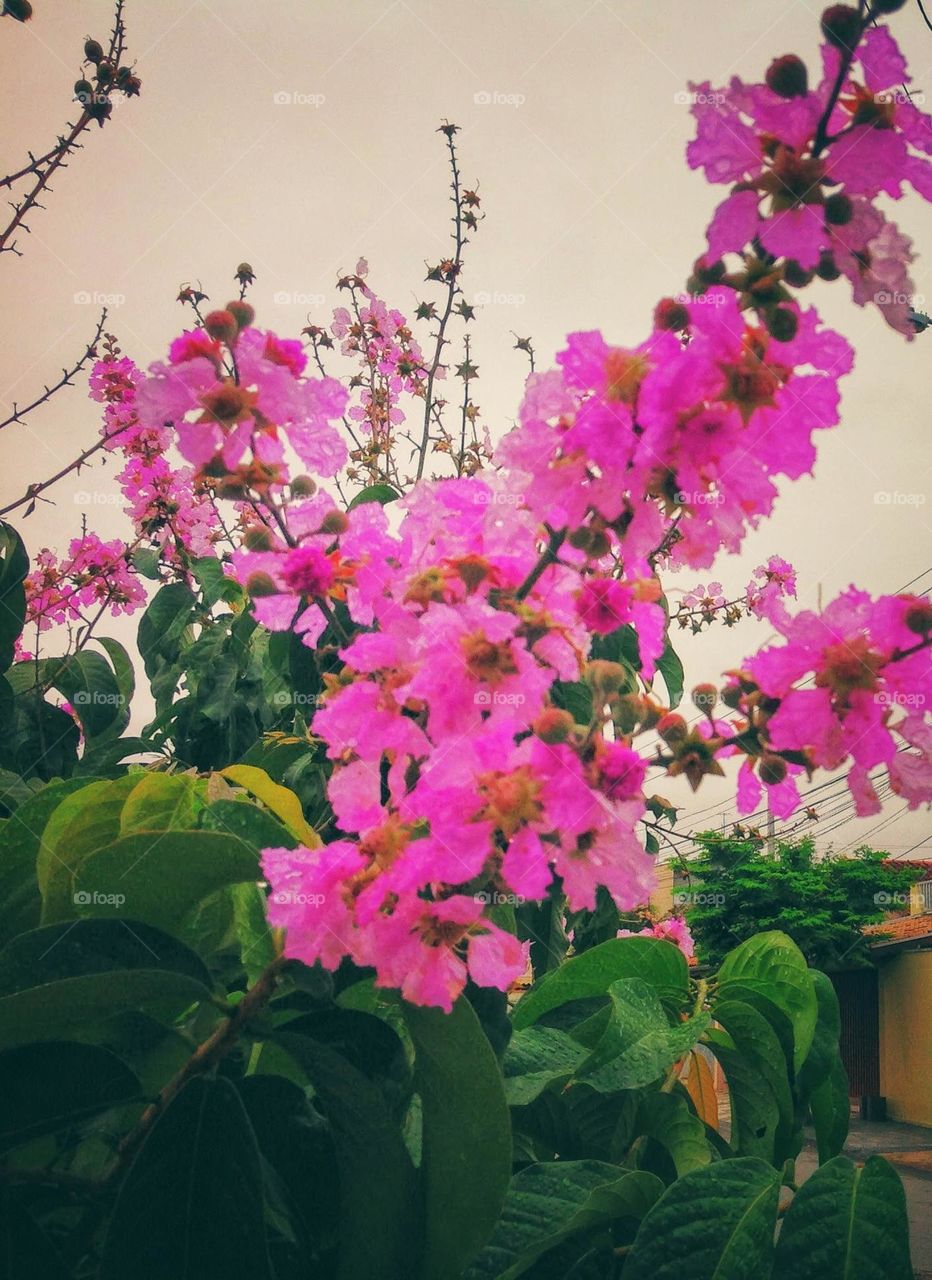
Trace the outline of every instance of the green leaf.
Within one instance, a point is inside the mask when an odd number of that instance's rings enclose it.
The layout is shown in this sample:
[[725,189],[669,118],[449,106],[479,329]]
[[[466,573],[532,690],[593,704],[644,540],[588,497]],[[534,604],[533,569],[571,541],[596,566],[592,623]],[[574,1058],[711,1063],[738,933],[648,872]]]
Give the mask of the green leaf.
[[296,848],[299,841],[282,823],[265,810],[250,802],[226,799],[215,801],[200,812],[199,819],[200,828],[206,830],[221,831],[237,836],[258,851],[267,848],[275,847]]
[[614,980],[640,977],[653,989],[664,1004],[677,1009],[685,1002],[688,992],[688,971],[685,958],[679,948],[666,940],[633,936],[608,940],[573,958],[545,976],[518,1002],[512,1017],[515,1030],[529,1026],[549,1011],[571,1000],[604,995]]
[[833,1159],[814,1172],[795,1195],[781,1229],[773,1274],[774,1280],[896,1280],[912,1280],[906,1198],[899,1176],[881,1156],[870,1156],[861,1169],[844,1156]]
[[157,592],[140,620],[137,636],[138,650],[150,678],[158,672],[158,658],[174,659],[179,642],[189,621],[197,599],[185,583],[173,582],[165,585]]
[[760,1280],[770,1274],[781,1175],[772,1167],[752,1157],[718,1161],[688,1174],[672,1184],[643,1220],[624,1268],[625,1280],[681,1280],[691,1276],[698,1280]]
[[685,675],[683,664],[679,657],[674,650],[668,638],[664,650],[656,663],[656,667],[663,679],[667,690],[668,702],[671,709],[676,708],[679,704],[683,696]]
[[211,831],[140,832],[120,839],[85,858],[72,878],[73,914],[138,918],[170,932],[175,931],[186,914],[215,891],[233,883],[258,880],[261,874],[256,851],[235,836]]
[[150,547],[137,547],[132,554],[131,559],[133,566],[140,575],[151,581],[159,581],[159,568],[161,560],[161,554],[159,549]]
[[850,1104],[847,1074],[840,1058],[836,1055],[828,1075],[815,1089],[809,1097],[810,1112],[816,1136],[819,1163],[823,1164],[840,1153],[848,1136],[850,1116]]
[[203,797],[204,783],[195,776],[182,774],[148,773],[140,777],[126,799],[120,814],[119,834],[125,836],[145,831],[189,830],[196,825],[197,816],[205,802]]
[[640,1101],[635,1122],[634,1132],[647,1137],[664,1148],[671,1159],[677,1178],[711,1163],[712,1153],[705,1136],[705,1125],[691,1109],[684,1094],[652,1091],[645,1094]]
[[588,685],[580,681],[574,682],[556,681],[551,688],[551,696],[556,706],[571,713],[575,723],[586,727],[590,724],[593,715],[592,692]]
[[405,1021],[415,1047],[415,1085],[421,1096],[423,1109],[422,1165],[425,1209],[425,1252],[421,1275],[424,1280],[446,1280],[458,1274],[489,1238],[506,1196],[511,1171],[512,1151],[510,1119],[500,1070],[493,1051],[470,1004],[461,997],[449,1015],[437,1009],[404,1004]]
[[183,974],[153,969],[140,969],[81,975],[40,985],[0,998],[0,1048],[12,1048],[26,1043],[69,1038],[76,1033],[84,1033],[97,1022],[125,1010],[157,1005],[177,1014],[196,1002],[208,998],[209,994],[202,984]]
[[741,998],[744,990],[755,992],[773,1001],[789,1018],[793,1027],[794,1049],[794,1066],[797,1071],[802,1067],[811,1047],[818,1015],[818,1006],[815,986],[804,956],[794,942],[786,935],[777,931],[767,931],[747,939],[727,955],[718,972],[718,999]]
[[377,502],[384,506],[398,498],[399,494],[393,487],[387,484],[381,483],[368,486],[356,494],[349,504],[347,509],[352,510],[361,505],[372,502]]
[[510,1106],[526,1106],[554,1083],[567,1081],[587,1055],[587,1049],[565,1031],[547,1027],[532,1027],[515,1032],[511,1037],[503,1059],[506,1098]]
[[0,671],[6,671],[13,661],[14,643],[22,631],[25,617],[25,592],[23,584],[29,569],[29,558],[21,538],[12,526],[0,521]]
[[340,1254],[336,1280],[412,1280],[419,1264],[418,1197],[415,1172],[402,1137],[378,1086],[330,1048],[310,1038],[283,1031],[275,1039],[304,1068],[315,1089],[315,1096],[331,1124],[340,1176]]
[[190,562],[193,575],[199,586],[206,604],[212,606],[220,601],[230,603],[243,599],[243,589],[236,581],[225,573],[222,562],[216,557],[207,556],[195,558]]
[[41,899],[36,876],[36,862],[43,834],[51,815],[68,795],[88,785],[88,779],[50,782],[21,805],[0,828],[0,900],[4,907],[0,914],[0,942],[40,923]]
[[159,1118],[137,1156],[118,1195],[103,1250],[100,1280],[206,1280],[272,1280],[264,1223],[261,1163],[254,1133],[235,1087],[227,1079],[199,1076],[186,1085]]
[[813,968],[810,972],[814,984],[817,1000],[818,1016],[811,1049],[797,1077],[797,1090],[803,1098],[808,1097],[821,1082],[828,1078],[837,1059],[841,1023],[839,1003],[833,984],[827,975]]
[[[717,1000],[714,1011],[715,1020],[725,1028],[737,1052],[737,1056],[726,1048],[719,1055],[728,1081],[740,1154],[759,1156],[780,1165],[791,1155],[790,1140],[794,1124],[793,1100],[784,1056],[778,1037],[761,1013],[742,1000]],[[777,1110],[777,1124],[773,1124],[773,1102]],[[711,1046],[718,1056],[722,1046]]]
[[466,1280],[512,1280],[528,1272],[537,1259],[567,1239],[582,1232],[595,1230],[622,1219],[641,1219],[662,1194],[663,1184],[651,1174],[639,1171],[624,1171],[617,1166],[593,1160],[581,1160],[534,1164],[516,1174],[511,1182],[501,1217],[489,1242],[466,1273]]
[[127,797],[138,783],[139,775],[134,773],[112,781],[95,782],[67,797],[53,813],[44,831],[36,865],[39,887],[43,897],[42,923],[75,917],[74,878],[84,860],[97,850],[110,844],[119,836],[121,815]]
[[276,954],[274,936],[267,920],[265,906],[265,894],[256,884],[241,883],[231,886],[229,891],[233,904],[234,926],[240,946],[240,958],[250,984],[256,981],[261,973],[274,961]]
[[106,652],[110,660],[119,691],[123,698],[124,707],[129,707],[135,691],[135,673],[132,660],[124,646],[114,639],[106,637],[94,637],[95,642],[99,644]]
[[47,660],[45,679],[50,686],[61,692],[71,705],[89,742],[109,732],[120,733],[129,721],[129,711],[113,670],[100,654],[85,649],[68,657]]
[[577,1071],[576,1078],[601,1092],[640,1088],[657,1080],[669,1066],[690,1049],[712,1021],[708,1014],[697,1015],[684,1022],[670,1024],[654,991],[640,977],[616,980],[610,986],[611,1014],[604,1032],[590,1055]]
[[21,1145],[43,1135],[57,1132],[100,1112],[140,1096],[140,1086],[135,1076],[117,1056],[98,1046],[71,1042],[51,1041],[40,1044],[31,1044],[0,1053],[0,1149],[4,1150]]
[[0,994],[9,994],[68,978],[126,970],[157,969],[183,974],[208,989],[211,983],[207,969],[197,955],[172,936],[137,920],[82,919],[33,929],[12,939],[0,951]]

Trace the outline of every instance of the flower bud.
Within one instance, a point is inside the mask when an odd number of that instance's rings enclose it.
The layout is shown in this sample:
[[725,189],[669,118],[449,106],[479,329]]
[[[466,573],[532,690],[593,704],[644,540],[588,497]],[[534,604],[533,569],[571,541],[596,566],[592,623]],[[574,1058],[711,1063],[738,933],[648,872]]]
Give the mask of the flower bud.
[[771,335],[778,341],[789,342],[795,336],[798,329],[798,319],[795,313],[787,307],[776,307],[765,313],[764,317],[766,326]]
[[290,484],[292,494],[296,497],[308,498],[313,496],[317,490],[317,486],[313,478],[305,474],[301,474],[292,478]]
[[835,225],[845,225],[850,222],[853,215],[853,205],[851,199],[841,191],[826,197],[824,208],[826,222]]
[[785,263],[783,269],[784,282],[792,287],[799,288],[807,286],[813,280],[814,272],[805,270],[801,266],[795,259],[788,259]]
[[710,683],[702,683],[694,687],[691,693],[691,700],[696,708],[706,713],[710,713],[718,701],[719,695],[716,686]]
[[249,303],[239,300],[235,300],[228,303],[225,309],[234,319],[239,329],[241,330],[252,325],[255,319],[255,310]]
[[689,322],[689,312],[684,304],[671,297],[660,299],[654,311],[654,324],[657,329],[675,331],[687,329]]
[[873,0],[871,7],[871,11],[872,15],[887,15],[895,13],[905,6],[906,0]]
[[258,571],[249,575],[246,582],[246,589],[249,595],[254,598],[265,597],[280,594],[280,590],[270,575],[264,572]]
[[248,527],[243,536],[243,544],[246,549],[252,551],[268,551],[273,549],[273,542],[270,531],[262,525]]
[[673,746],[685,742],[689,733],[688,727],[684,718],[677,713],[669,712],[660,718],[656,726],[657,733],[668,745]]
[[27,0],[6,0],[3,6],[3,14],[10,16],[23,23],[32,17],[33,11],[31,3]]
[[795,97],[805,97],[808,91],[808,75],[805,63],[797,55],[789,54],[773,60],[766,73],[765,79],[769,88],[781,97],[788,99]]
[[787,764],[782,758],[774,754],[766,753],[761,757],[758,769],[760,780],[767,785],[778,785],[783,782],[787,775]]
[[88,38],[85,43],[84,48],[84,55],[87,60],[97,64],[103,59],[103,47],[96,39]]
[[833,281],[838,279],[841,273],[835,262],[833,255],[829,252],[823,251],[820,257],[816,272],[820,279],[827,281]]
[[743,692],[739,684],[729,684],[721,692],[721,699],[724,704],[732,710],[736,710],[740,707],[743,695]]
[[620,664],[600,659],[594,659],[587,663],[584,673],[584,678],[587,684],[600,695],[607,697],[620,691],[627,683],[627,674]]
[[104,88],[108,86],[113,82],[114,76],[114,69],[111,63],[105,60],[98,62],[97,71],[97,80],[99,85]]
[[590,525],[586,525],[572,531],[568,538],[570,545],[579,550],[583,550],[590,559],[598,559],[607,554],[611,547],[607,534],[602,529],[594,528]]
[[320,532],[333,536],[340,535],[346,532],[349,527],[349,520],[345,513],[335,508],[325,516],[321,523],[320,528]]
[[547,707],[535,720],[532,725],[533,732],[543,741],[550,744],[555,744],[565,742],[570,738],[574,728],[573,716],[567,711],[556,707]]
[[252,284],[255,279],[255,275],[251,265],[247,262],[241,262],[237,268],[234,277],[241,285]]
[[211,337],[232,345],[238,335],[239,329],[234,315],[228,310],[214,310],[205,317],[204,326],[207,332]]
[[75,82],[74,87],[74,97],[83,104],[87,104],[93,100],[94,92],[92,84],[87,80],[82,78]]
[[624,734],[630,734],[645,721],[645,701],[637,694],[625,694],[616,699],[613,705],[613,720],[617,729]]
[[856,9],[843,4],[829,6],[823,13],[821,19],[821,29],[826,40],[831,44],[843,50],[851,50],[855,48],[860,38],[862,30],[861,19]]
[[928,635],[932,629],[932,603],[925,601],[918,601],[907,609],[904,616],[904,621],[909,630],[918,635]]

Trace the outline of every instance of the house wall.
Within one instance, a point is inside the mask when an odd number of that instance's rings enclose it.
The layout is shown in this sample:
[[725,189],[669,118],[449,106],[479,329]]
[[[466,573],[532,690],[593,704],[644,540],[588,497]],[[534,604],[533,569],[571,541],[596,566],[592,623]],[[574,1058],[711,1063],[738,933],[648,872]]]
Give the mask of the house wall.
[[[670,914],[674,907],[674,862],[666,862],[657,864],[655,868],[656,878],[655,886],[650,898],[650,908],[653,915],[659,918]],[[678,913],[682,915],[682,907]]]
[[889,1119],[932,1127],[932,950],[901,953],[879,965],[879,989],[881,1094],[886,1097]]

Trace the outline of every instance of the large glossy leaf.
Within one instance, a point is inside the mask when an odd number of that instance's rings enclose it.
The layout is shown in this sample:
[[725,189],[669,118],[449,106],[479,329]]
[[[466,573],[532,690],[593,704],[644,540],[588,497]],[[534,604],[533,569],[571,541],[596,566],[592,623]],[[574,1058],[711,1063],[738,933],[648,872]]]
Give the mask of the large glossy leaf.
[[692,1102],[696,1113],[700,1120],[714,1129],[718,1129],[718,1098],[711,1069],[707,1057],[697,1048],[690,1052],[687,1062],[686,1072],[682,1082]]
[[261,1165],[254,1133],[235,1087],[223,1077],[209,1079],[202,1076],[189,1081],[158,1120],[138,1154],[119,1193],[103,1249],[101,1280],[229,1280],[272,1280],[265,1233]]
[[510,1106],[521,1106],[529,1104],[551,1085],[568,1080],[587,1055],[587,1049],[566,1032],[553,1028],[533,1026],[514,1033],[510,1040],[503,1059],[503,1068],[506,1099]]
[[793,1029],[795,1070],[801,1068],[811,1048],[818,1015],[818,1007],[815,986],[804,956],[794,942],[784,934],[777,931],[769,931],[752,936],[729,953],[721,965],[718,975],[718,999],[742,999],[744,990],[759,994],[773,1001],[789,1018]]
[[797,1076],[797,1089],[802,1097],[808,1097],[817,1086],[830,1075],[834,1063],[838,1057],[838,1047],[840,1032],[840,1008],[834,987],[827,975],[817,970],[810,970],[816,993],[818,1014],[812,1045],[805,1061]]
[[45,671],[45,683],[63,694],[73,708],[89,743],[109,733],[119,734],[129,721],[129,711],[113,670],[103,656],[87,649],[64,658],[47,660]]
[[240,800],[223,799],[214,802],[200,812],[199,825],[202,829],[226,832],[237,836],[258,851],[272,847],[295,848],[298,842],[295,836],[277,819],[264,809],[253,803]]
[[758,1122],[752,1098],[747,1095],[745,1084],[749,1077],[754,1079],[756,1097],[757,1086],[766,1086],[777,1107],[779,1120],[773,1134],[773,1153],[765,1157],[762,1149],[741,1147],[742,1154],[752,1154],[775,1160],[778,1165],[790,1155],[790,1138],[794,1122],[794,1107],[786,1063],[778,1037],[764,1017],[754,1008],[741,1000],[719,1000],[715,1007],[715,1018],[727,1031],[741,1060],[741,1070],[736,1073],[734,1055],[729,1052],[722,1059],[735,1111],[739,1133],[755,1127]]
[[51,782],[21,805],[0,828],[0,901],[4,905],[0,915],[0,942],[39,923],[41,908],[41,899],[36,873],[36,863],[43,833],[51,815],[69,794],[88,785],[87,779]]
[[95,781],[65,798],[51,815],[43,833],[36,864],[38,882],[44,901],[42,914],[45,922],[68,917],[71,913],[72,877],[83,859],[93,851],[112,842],[120,835],[120,816],[127,797],[137,784],[140,776],[134,773],[115,780]]
[[626,1218],[640,1220],[661,1195],[664,1185],[653,1175],[639,1171],[626,1171],[616,1166],[591,1159],[534,1164],[516,1174],[511,1182],[502,1214],[490,1241],[466,1272],[466,1280],[514,1280],[528,1271],[537,1259],[570,1237]]
[[179,641],[188,624],[196,599],[185,583],[174,582],[165,585],[155,595],[143,615],[138,628],[138,648],[147,673],[151,678],[158,670],[159,657],[173,656]]
[[616,979],[641,978],[652,988],[663,1003],[677,1009],[685,1002],[688,992],[688,971],[685,958],[679,948],[666,940],[634,936],[608,940],[573,958],[541,979],[519,1002],[515,1009],[513,1021],[516,1030],[531,1025],[547,1012],[569,1001],[607,994],[609,986]]
[[304,1068],[314,1087],[317,1100],[331,1124],[340,1176],[339,1263],[335,1280],[409,1280],[418,1274],[420,1249],[418,1193],[414,1167],[397,1126],[378,1087],[334,1050],[310,1037],[281,1031],[275,1039]]
[[610,985],[611,1013],[604,1032],[590,1055],[575,1073],[577,1078],[599,1091],[612,1092],[623,1089],[635,1089],[652,1083],[691,1048],[710,1023],[710,1016],[704,1013],[671,1025],[653,989],[640,978],[619,979]]
[[191,774],[171,774],[152,772],[137,777],[137,783],[126,798],[120,816],[119,835],[124,836],[143,831],[187,830],[195,826],[198,813],[204,805],[204,782]]
[[625,1280],[683,1280],[687,1276],[699,1280],[757,1280],[770,1275],[781,1174],[767,1164],[752,1157],[718,1161],[690,1173],[672,1184],[643,1220],[624,1269]]
[[724,1069],[727,1082],[732,1124],[731,1145],[743,1156],[752,1156],[774,1164],[776,1158],[777,1136],[781,1126],[781,1109],[769,1084],[761,1074],[755,1061],[744,1056],[727,1034],[716,1029],[708,1034],[707,1043]]
[[512,1157],[510,1118],[498,1062],[470,1004],[462,997],[447,1016],[438,1009],[404,1005],[405,1021],[415,1046],[415,1082],[423,1103],[421,1176],[424,1184],[425,1250],[421,1274],[424,1280],[446,1280],[457,1275],[487,1241],[498,1218],[508,1189]]
[[209,992],[198,982],[186,975],[152,968],[88,974],[39,985],[0,998],[0,1048],[9,1048],[26,1043],[68,1038],[119,1012],[153,1005],[177,1014],[196,1002],[209,998]]
[[[681,1177],[695,1169],[703,1167],[711,1162],[712,1153],[705,1136],[705,1124],[691,1110],[684,1094],[648,1091],[641,1098],[635,1123],[636,1132],[662,1147],[669,1159],[677,1177]],[[646,1152],[642,1148],[641,1155],[649,1154],[649,1146]]]
[[391,486],[384,483],[378,483],[367,487],[356,494],[349,504],[348,510],[352,510],[361,505],[373,502],[377,502],[383,506],[397,499],[400,494]]
[[663,652],[657,661],[656,666],[664,681],[667,691],[667,699],[671,709],[678,706],[683,696],[685,674],[683,664],[670,643],[668,638]]
[[299,799],[293,791],[273,781],[263,769],[250,765],[238,764],[230,766],[222,771],[223,777],[247,790],[265,805],[292,833],[295,838],[307,847],[314,848],[320,845],[320,838],[305,820]]
[[0,1150],[15,1147],[45,1134],[56,1132],[109,1108],[140,1096],[140,1086],[135,1076],[117,1056],[98,1046],[72,1042],[50,1042],[21,1047],[0,1053]]
[[821,1164],[840,1154],[847,1138],[850,1118],[850,1104],[847,1074],[840,1058],[836,1056],[831,1066],[828,1076],[814,1089],[809,1098],[810,1113],[816,1136],[818,1157]]
[[782,1226],[773,1274],[776,1280],[912,1280],[906,1199],[901,1181],[893,1168],[880,1156],[870,1156],[861,1169],[844,1156],[833,1159],[813,1173],[796,1194]]
[[171,935],[137,920],[87,918],[42,927],[26,932],[9,941],[0,952],[0,994],[4,995],[64,979],[121,970],[156,969],[183,974],[207,988],[211,984],[206,967],[197,955]]
[[72,880],[73,914],[137,918],[168,931],[176,930],[187,913],[215,891],[233,883],[258,880],[260,873],[256,851],[233,835],[208,831],[170,831],[165,833],[145,832],[122,838],[84,858]]

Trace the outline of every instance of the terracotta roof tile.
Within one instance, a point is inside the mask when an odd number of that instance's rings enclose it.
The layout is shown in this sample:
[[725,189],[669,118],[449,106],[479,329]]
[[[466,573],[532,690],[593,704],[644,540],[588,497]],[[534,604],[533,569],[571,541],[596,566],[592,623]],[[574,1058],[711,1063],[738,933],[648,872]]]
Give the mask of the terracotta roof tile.
[[865,926],[862,932],[866,935],[884,934],[888,936],[877,939],[876,945],[932,935],[932,912],[916,915],[909,915],[892,918],[881,923]]

